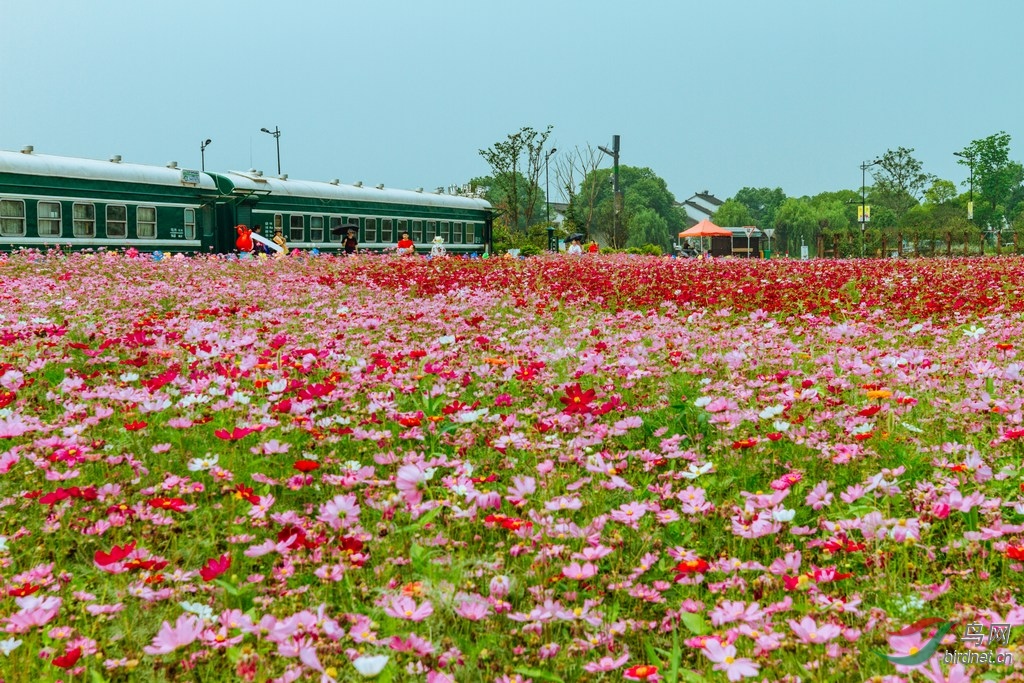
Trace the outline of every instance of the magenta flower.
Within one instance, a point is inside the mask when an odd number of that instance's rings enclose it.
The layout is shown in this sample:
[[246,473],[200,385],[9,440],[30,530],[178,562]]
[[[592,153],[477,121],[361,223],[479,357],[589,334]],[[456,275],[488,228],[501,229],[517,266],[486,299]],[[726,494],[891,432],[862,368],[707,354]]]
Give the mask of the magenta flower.
[[332,529],[339,530],[348,529],[358,522],[361,508],[358,504],[356,496],[351,494],[336,495],[332,500],[321,505],[318,519],[329,525]]
[[589,662],[583,666],[587,672],[592,673],[608,672],[622,667],[629,660],[629,654],[625,653],[616,659],[606,656],[595,662]]

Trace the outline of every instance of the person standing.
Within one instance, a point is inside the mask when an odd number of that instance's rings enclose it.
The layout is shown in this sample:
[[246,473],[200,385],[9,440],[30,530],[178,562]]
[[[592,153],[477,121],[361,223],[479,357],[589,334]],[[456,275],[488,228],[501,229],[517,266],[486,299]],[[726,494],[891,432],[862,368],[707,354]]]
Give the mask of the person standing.
[[283,235],[283,232],[281,228],[276,228],[274,237],[272,241],[283,249],[275,257],[285,257],[288,253],[288,249],[286,239]]
[[397,244],[397,251],[399,255],[414,255],[415,251],[414,247],[415,247],[414,243],[410,238],[408,232],[403,232],[402,237]]
[[355,227],[349,227],[347,231],[347,236],[344,242],[344,253],[347,255],[354,255],[356,252],[358,244],[357,231]]

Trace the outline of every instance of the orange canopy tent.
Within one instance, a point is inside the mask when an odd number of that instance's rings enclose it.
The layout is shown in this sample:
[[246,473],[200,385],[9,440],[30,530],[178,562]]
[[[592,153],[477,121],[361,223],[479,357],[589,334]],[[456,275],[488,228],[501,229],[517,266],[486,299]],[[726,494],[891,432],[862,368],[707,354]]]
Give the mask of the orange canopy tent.
[[726,229],[716,225],[705,218],[692,227],[678,234],[680,239],[687,238],[696,237],[701,239],[701,247],[703,250],[703,237],[732,237],[732,232]]
[[699,237],[712,237],[716,236],[727,237],[732,237],[732,232],[717,225],[706,219],[701,221],[692,227],[678,234],[680,238]]

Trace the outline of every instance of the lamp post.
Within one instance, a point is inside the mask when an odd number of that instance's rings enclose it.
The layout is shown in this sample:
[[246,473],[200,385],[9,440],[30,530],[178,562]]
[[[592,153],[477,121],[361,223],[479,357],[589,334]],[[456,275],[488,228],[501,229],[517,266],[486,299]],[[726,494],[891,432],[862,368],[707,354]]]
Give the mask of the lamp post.
[[970,154],[966,154],[962,152],[954,152],[954,156],[966,159],[970,169],[970,188],[968,208],[968,220],[973,222],[973,178],[975,159],[973,152]]
[[277,155],[277,172],[280,177],[281,173],[280,152],[280,146],[279,141],[281,132],[276,125],[274,131],[271,131],[267,128],[261,128],[261,132],[271,135],[275,138]]
[[612,144],[612,149],[610,150],[600,145],[598,149],[613,158],[613,188],[614,200],[613,223],[613,241],[617,241],[618,237],[620,214],[622,203],[622,196],[619,185],[619,165],[620,135],[613,135]]
[[552,148],[545,154],[545,185],[546,207],[546,221],[550,224],[550,204],[549,185],[548,166],[550,157],[558,150],[556,148]]
[[866,170],[875,165],[881,163],[882,159],[876,159],[870,162],[865,161],[860,166],[862,173],[862,191],[861,210],[859,220],[861,224],[862,238],[861,256],[864,257],[865,253],[866,231],[866,225],[868,221],[868,216],[866,210]]
[[211,144],[212,140],[207,138],[204,142],[201,142],[201,170],[205,173],[205,149]]

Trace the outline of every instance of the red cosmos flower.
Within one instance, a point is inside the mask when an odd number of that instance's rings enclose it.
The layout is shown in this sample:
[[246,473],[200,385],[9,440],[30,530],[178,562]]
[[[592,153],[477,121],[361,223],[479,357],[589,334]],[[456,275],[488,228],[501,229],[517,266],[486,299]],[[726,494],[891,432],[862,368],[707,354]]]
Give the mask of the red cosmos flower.
[[154,574],[144,579],[144,584],[149,585],[158,585],[164,582],[165,578],[163,575],[158,573],[159,574]]
[[305,459],[301,459],[294,462],[293,467],[296,470],[302,473],[307,473],[319,469],[320,465],[317,461]]
[[364,547],[364,543],[359,539],[355,537],[344,536],[340,540],[340,546],[342,551],[348,553],[357,553],[362,551]]
[[133,541],[122,546],[113,546],[109,553],[99,550],[94,553],[94,562],[101,566],[107,566],[122,561],[135,550],[137,542]]
[[149,425],[144,421],[134,421],[125,423],[124,424],[124,428],[128,431],[132,432],[141,430],[147,427]]
[[874,432],[866,432],[868,433],[858,434],[854,435],[855,440],[860,441],[864,441],[869,439],[874,436]]
[[148,500],[147,503],[152,507],[158,509],[169,510],[177,512],[184,512],[183,508],[187,502],[180,498],[155,497]]
[[676,565],[675,570],[679,572],[675,578],[677,582],[686,575],[691,574],[703,574],[709,569],[709,563],[701,557],[693,560],[685,560]]
[[628,669],[623,673],[623,677],[628,680],[643,681],[659,680],[657,667],[650,665],[637,665]]
[[732,443],[732,448],[737,450],[742,449],[747,449],[752,447],[757,444],[757,439],[753,437],[745,439],[736,441]]
[[498,514],[492,514],[485,517],[484,522],[490,525],[497,525],[507,530],[516,531],[521,528],[532,528],[532,522],[524,520],[513,518]]
[[416,427],[421,425],[424,418],[423,417],[422,413],[413,415],[401,417],[396,421],[402,426],[408,428]]
[[291,399],[286,398],[272,405],[271,409],[275,412],[285,413],[289,413],[291,411],[292,403]]
[[74,666],[80,658],[82,654],[82,647],[77,647],[64,653],[64,654],[54,658],[51,662],[57,667],[66,669]]
[[230,433],[227,430],[221,429],[214,431],[215,436],[223,440],[237,441],[253,433],[262,431],[262,426],[258,427],[234,428]]
[[766,438],[773,442],[781,440],[785,436],[779,432],[773,432],[766,435]]
[[16,399],[16,393],[11,391],[0,390],[0,408],[4,408],[11,403]]
[[203,580],[208,582],[224,574],[230,568],[231,562],[231,558],[229,554],[224,554],[218,558],[208,560],[206,565],[200,569],[200,575]]
[[566,407],[563,412],[567,414],[586,414],[590,412],[589,404],[595,399],[596,393],[594,389],[589,389],[584,392],[581,388],[580,383],[566,387],[565,392],[567,394],[559,399]]
[[1007,558],[1020,561],[1024,561],[1024,545],[1019,546],[1007,546],[1006,552]]
[[125,562],[124,567],[128,570],[135,570],[158,571],[166,567],[169,563],[165,560],[141,559],[133,559]]
[[858,415],[864,417],[870,417],[876,414],[881,410],[881,406],[876,404],[867,408],[863,409],[858,412]]
[[24,597],[33,594],[41,589],[41,586],[32,584],[25,584],[25,585],[15,588],[9,590],[7,594],[11,597]]
[[252,488],[241,484],[239,484],[235,487],[233,495],[237,498],[247,501],[254,505],[259,503],[259,496],[256,496]]

